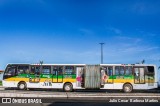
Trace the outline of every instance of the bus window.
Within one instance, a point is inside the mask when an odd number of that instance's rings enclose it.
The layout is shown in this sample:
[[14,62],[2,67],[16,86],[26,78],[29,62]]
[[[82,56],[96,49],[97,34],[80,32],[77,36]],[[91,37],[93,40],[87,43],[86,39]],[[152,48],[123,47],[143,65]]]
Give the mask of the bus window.
[[50,74],[51,70],[51,67],[49,66],[43,66],[42,69],[42,74]]
[[147,71],[145,78],[148,83],[148,86],[154,86],[155,78],[155,73],[154,66],[147,66],[147,70],[146,73]]
[[112,76],[113,68],[114,67],[108,67],[108,75],[111,76]]
[[147,66],[148,70],[149,75],[150,74],[154,74],[154,67],[152,66]]
[[115,69],[115,75],[119,75],[119,66],[116,66]]
[[11,76],[15,76],[16,68],[14,67],[9,67],[5,73],[5,75]]
[[40,67],[36,66],[32,66],[31,69],[30,74],[35,74],[40,75]]
[[132,75],[132,67],[130,66],[126,66],[126,70],[125,75]]
[[31,69],[30,74],[34,74],[35,72],[35,67],[32,66]]
[[5,71],[3,79],[9,78],[15,76],[16,74],[17,67],[15,66],[7,66],[6,70]]
[[103,68],[100,70],[104,70],[105,74],[108,76],[112,76],[113,68],[112,66],[107,66],[109,67],[101,67]]
[[18,76],[20,74],[28,74],[29,72],[29,66],[18,66],[18,70],[17,72]]
[[66,66],[64,72],[64,74],[68,74],[69,75],[77,73],[76,72],[74,68],[74,66]]
[[59,67],[58,74],[59,75],[63,75],[63,67]]
[[101,67],[101,84],[109,83],[113,83],[112,77],[113,71],[113,67],[111,66],[107,66],[105,67]]
[[124,75],[125,69],[124,71],[124,66],[116,66],[115,69],[115,75]]
[[53,72],[52,73],[53,75],[57,75],[58,67],[56,66],[53,67]]
[[124,75],[124,66],[121,66],[119,67],[120,75]]
[[63,75],[63,66],[53,66],[53,69],[52,74],[55,75]]

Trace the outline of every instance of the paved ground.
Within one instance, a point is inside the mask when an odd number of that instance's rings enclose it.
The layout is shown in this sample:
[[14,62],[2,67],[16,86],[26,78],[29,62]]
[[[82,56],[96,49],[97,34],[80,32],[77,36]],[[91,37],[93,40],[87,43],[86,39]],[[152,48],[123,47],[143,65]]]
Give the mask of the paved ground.
[[[58,106],[64,105],[69,106],[92,106],[97,106],[101,105],[104,106],[109,105],[114,106],[112,105],[117,105],[117,101],[118,103],[119,104],[125,102],[130,99],[137,100],[138,104],[134,103],[132,103],[126,102],[128,103],[132,105],[132,104],[136,104],[136,106],[142,106],[145,104],[146,106],[157,105],[157,106],[160,105],[160,90],[155,90],[139,91],[135,91],[132,93],[123,93],[122,91],[104,90],[77,90],[73,92],[64,92],[61,90],[26,90],[26,91],[14,89],[5,89],[7,90],[1,89],[0,92],[0,98],[16,98],[21,97],[21,99],[25,99],[32,98],[32,99],[39,98],[45,98],[45,99],[42,103],[44,104],[40,104],[38,103],[34,105],[39,106],[53,106],[51,105]],[[151,100],[151,103],[146,103],[144,101],[142,105],[141,101],[146,99]],[[0,106],[4,106],[6,105],[8,106],[10,104],[0,104]],[[12,106],[19,106],[16,104],[12,104]],[[22,105],[26,105],[28,106],[28,104],[24,104]],[[111,101],[111,103],[108,102]],[[158,100],[158,104],[157,102]],[[122,105],[124,106],[124,104]]]
[[95,98],[99,100],[99,98],[103,99],[104,97],[104,99],[114,97],[112,98],[117,97],[143,97],[141,98],[146,97],[155,97],[160,98],[160,94],[158,89],[158,91],[156,90],[140,91],[136,91],[132,93],[123,93],[122,91],[104,90],[79,90],[72,92],[64,92],[61,90],[44,90],[46,91],[42,90],[23,90],[9,89],[7,90],[0,90],[0,97],[31,97],[35,98],[39,97],[39,98],[43,97],[50,98],[56,98],[73,99],[78,98],[85,99],[83,98],[91,99],[91,98],[95,99]]
[[50,103],[36,104],[0,104],[0,106],[127,106],[125,105],[132,106],[136,106],[134,105],[139,106],[159,106],[159,104],[155,103],[149,103],[151,104],[147,103],[124,103],[126,104],[122,103],[114,103],[116,104],[110,103],[87,103],[89,102],[84,103],[80,103],[76,102],[77,103]]

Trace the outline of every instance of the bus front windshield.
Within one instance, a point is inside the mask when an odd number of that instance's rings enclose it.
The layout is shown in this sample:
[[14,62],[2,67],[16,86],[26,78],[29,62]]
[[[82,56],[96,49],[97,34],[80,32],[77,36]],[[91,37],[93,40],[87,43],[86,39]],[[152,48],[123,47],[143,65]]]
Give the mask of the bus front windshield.
[[9,78],[15,76],[16,68],[17,67],[7,67],[7,69],[5,71],[3,79]]

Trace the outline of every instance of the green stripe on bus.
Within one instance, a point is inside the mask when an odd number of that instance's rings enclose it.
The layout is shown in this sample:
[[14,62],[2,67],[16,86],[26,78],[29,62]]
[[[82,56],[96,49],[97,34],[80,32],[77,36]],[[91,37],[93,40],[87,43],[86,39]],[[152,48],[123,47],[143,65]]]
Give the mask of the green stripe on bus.
[[[61,78],[69,78],[76,79],[76,75],[58,75],[58,76],[50,74],[42,74],[41,73],[40,78],[58,78],[56,77]],[[30,74],[20,74],[17,76],[11,77],[14,78],[34,78],[39,76],[37,76],[32,74],[28,75]]]
[[109,79],[133,79],[135,77],[132,75],[112,75],[114,76],[109,76]]
[[[134,79],[134,76],[132,75],[112,75],[114,76],[109,76],[109,79]],[[17,76],[12,77],[15,78],[34,78],[37,76],[33,74],[20,74]],[[40,74],[40,78],[57,78],[57,76],[56,75],[48,74]],[[58,75],[58,78],[63,78],[61,77],[65,78],[69,78],[76,79],[76,75],[75,74],[73,75],[67,75],[63,74],[65,75]]]

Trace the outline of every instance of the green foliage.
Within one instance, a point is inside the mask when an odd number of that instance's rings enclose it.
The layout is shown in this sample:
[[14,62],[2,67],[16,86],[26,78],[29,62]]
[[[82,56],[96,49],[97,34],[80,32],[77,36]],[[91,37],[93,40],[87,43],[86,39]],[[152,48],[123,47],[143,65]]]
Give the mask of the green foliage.
[[0,81],[0,86],[2,86],[2,81]]

